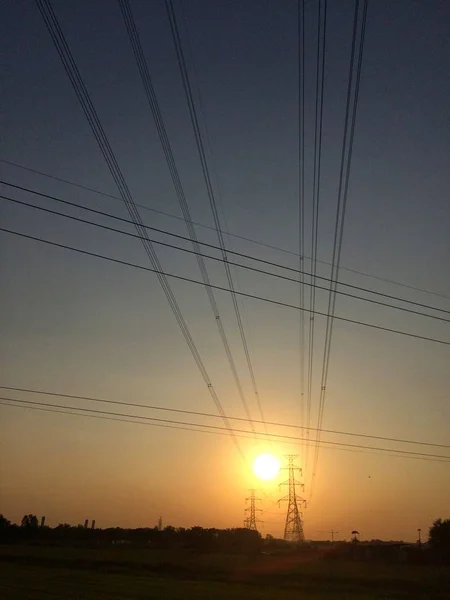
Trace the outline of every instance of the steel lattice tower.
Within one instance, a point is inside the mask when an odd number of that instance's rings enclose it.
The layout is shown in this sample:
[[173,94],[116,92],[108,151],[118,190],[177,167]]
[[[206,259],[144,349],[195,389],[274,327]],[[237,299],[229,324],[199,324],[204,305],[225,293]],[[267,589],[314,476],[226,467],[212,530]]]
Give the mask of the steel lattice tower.
[[262,523],[262,521],[256,518],[256,512],[262,512],[260,508],[256,508],[256,501],[261,499],[255,497],[255,489],[249,489],[250,496],[246,498],[246,502],[250,501],[250,506],[245,509],[245,512],[249,514],[247,518],[245,519],[244,524],[246,528],[257,531],[257,523]]
[[299,505],[306,504],[306,501],[301,497],[297,495],[296,486],[303,488],[305,485],[295,479],[295,471],[300,471],[300,476],[302,473],[302,469],[294,465],[295,455],[287,455],[288,467],[283,468],[289,472],[289,480],[279,485],[289,485],[289,495],[279,500],[288,502],[285,525],[284,539],[289,541],[304,542],[303,521],[302,514],[299,509]]

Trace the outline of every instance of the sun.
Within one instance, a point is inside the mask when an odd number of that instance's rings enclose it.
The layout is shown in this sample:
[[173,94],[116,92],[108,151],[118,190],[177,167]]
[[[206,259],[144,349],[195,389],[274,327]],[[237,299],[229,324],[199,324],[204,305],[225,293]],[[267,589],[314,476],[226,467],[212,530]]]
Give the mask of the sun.
[[267,453],[258,456],[255,460],[253,464],[253,471],[255,475],[259,478],[263,480],[268,480],[272,479],[278,475],[280,468],[280,464],[278,459],[272,454]]

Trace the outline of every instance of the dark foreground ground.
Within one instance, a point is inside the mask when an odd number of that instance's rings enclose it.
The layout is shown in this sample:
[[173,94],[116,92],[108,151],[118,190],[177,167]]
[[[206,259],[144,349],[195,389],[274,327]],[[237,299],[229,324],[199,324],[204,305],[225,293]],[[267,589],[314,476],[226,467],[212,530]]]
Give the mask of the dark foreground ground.
[[0,599],[5,600],[103,600],[131,600],[157,598],[168,600],[210,599],[221,600],[230,598],[256,600],[389,600],[397,599],[450,600],[450,569],[443,567],[346,562],[289,555],[279,556],[258,555],[254,556],[209,554],[135,549],[127,547],[100,549],[66,548],[42,548],[18,546],[0,546]]

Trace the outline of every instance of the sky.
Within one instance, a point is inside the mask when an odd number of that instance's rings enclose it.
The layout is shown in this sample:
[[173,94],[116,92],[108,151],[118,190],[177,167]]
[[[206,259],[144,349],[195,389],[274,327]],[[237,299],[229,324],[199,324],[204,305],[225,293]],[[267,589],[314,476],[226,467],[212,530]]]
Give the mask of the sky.
[[[93,518],[99,526],[154,526],[161,514],[164,523],[176,526],[234,527],[242,525],[248,488],[259,488],[265,533],[282,536],[286,506],[277,506],[286,472],[266,484],[254,479],[250,463],[259,453],[296,454],[305,488],[304,530],[307,538],[326,539],[333,528],[343,540],[356,528],[364,539],[414,539],[438,517],[449,518],[450,481],[448,464],[333,446],[321,449],[312,495],[312,458],[301,442],[239,439],[243,460],[225,431],[202,433],[1,406],[0,411],[0,511],[15,522],[25,513],[45,514],[50,525]],[[448,77],[450,6],[441,0],[369,3],[339,280],[450,311],[449,240],[450,81]],[[1,385],[218,414],[154,274],[0,232]],[[298,268],[298,42],[296,2],[193,1],[174,4],[224,231],[281,248],[271,248],[226,235],[227,248]],[[327,429],[450,445],[449,346],[335,320],[323,425]],[[0,9],[2,111],[0,159],[117,196],[117,190],[34,1],[3,2]],[[187,236],[184,222],[153,211],[182,215],[117,2],[53,1],[54,10],[125,178],[145,224]],[[182,84],[164,2],[130,2],[193,221],[214,226]],[[241,297],[239,304],[266,421],[301,425],[299,311]],[[328,2],[318,246],[318,274],[327,278],[330,272],[351,43],[354,2]],[[150,267],[140,241],[3,200],[0,204],[1,227]],[[203,286],[183,281],[169,281],[227,416],[246,417]],[[317,25],[317,0],[307,0],[305,11],[305,255],[310,257]],[[450,341],[448,323],[338,296],[335,315]],[[1,162],[1,180],[127,218],[128,214],[122,202]],[[216,291],[218,306],[253,419],[259,416],[230,294]],[[232,269],[237,290],[297,305],[299,285],[240,269]],[[148,411],[2,390],[1,396],[223,426],[220,419]],[[3,186],[1,194],[133,232],[133,227]],[[165,271],[200,280],[194,256],[155,245]],[[311,426],[316,425],[326,319],[317,316],[315,330]],[[322,433],[322,440],[450,455],[450,449],[405,445]],[[212,283],[227,287],[223,264],[206,261]],[[217,234],[209,228],[195,227],[200,240],[217,245]],[[318,289],[316,310],[327,311],[328,294]],[[354,273],[354,270],[424,290],[428,293]],[[301,436],[301,431],[269,426],[269,432]],[[153,239],[173,242],[173,238],[151,232]]]

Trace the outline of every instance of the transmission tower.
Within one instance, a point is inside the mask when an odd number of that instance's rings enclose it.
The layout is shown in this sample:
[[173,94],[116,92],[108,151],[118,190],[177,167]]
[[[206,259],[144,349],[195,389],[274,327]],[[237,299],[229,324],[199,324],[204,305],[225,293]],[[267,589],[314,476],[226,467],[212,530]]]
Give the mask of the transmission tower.
[[302,473],[302,469],[294,465],[294,460],[297,455],[287,455],[288,465],[282,469],[289,471],[289,479],[280,485],[289,485],[289,494],[278,501],[288,501],[285,525],[284,539],[289,541],[304,542],[303,521],[302,514],[299,509],[299,505],[306,504],[306,501],[301,497],[297,495],[296,486],[303,488],[305,485],[295,479],[295,471],[300,471],[300,476]]
[[262,523],[262,521],[256,518],[256,512],[262,512],[260,508],[256,508],[256,500],[260,501],[261,499],[255,497],[255,489],[249,489],[250,496],[246,498],[246,502],[250,501],[250,506],[245,509],[245,511],[248,515],[244,522],[245,527],[249,529],[257,531],[257,523]]
[[331,534],[331,541],[334,542],[334,538],[335,534],[339,534],[339,531],[333,530],[330,531],[318,530],[317,533],[322,533]]

